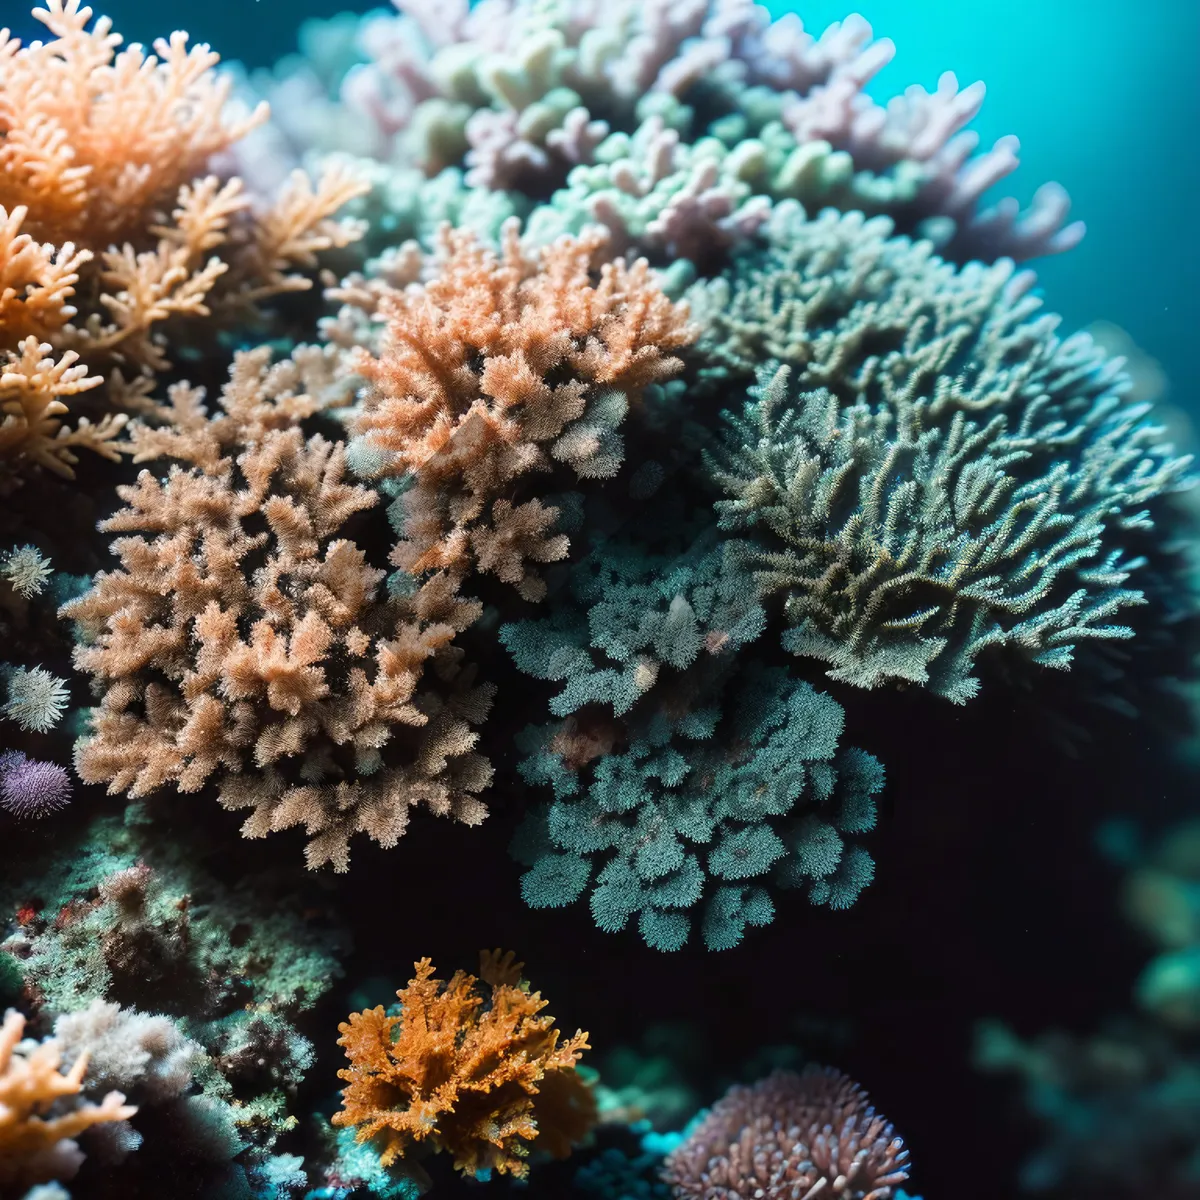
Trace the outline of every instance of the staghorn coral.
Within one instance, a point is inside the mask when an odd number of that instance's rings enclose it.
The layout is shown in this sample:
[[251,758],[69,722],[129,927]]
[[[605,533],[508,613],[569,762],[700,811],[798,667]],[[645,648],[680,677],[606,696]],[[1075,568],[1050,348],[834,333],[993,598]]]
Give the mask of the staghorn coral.
[[37,239],[95,247],[139,238],[155,212],[175,197],[180,187],[203,173],[206,162],[267,117],[265,107],[237,123],[226,119],[230,83],[212,71],[219,58],[205,45],[188,48],[185,32],[155,43],[157,58],[137,45],[118,51],[122,39],[103,16],[89,29],[93,11],[76,0],[52,0],[32,13],[53,36],[25,47],[3,30],[0,39],[0,203],[11,212],[18,205],[29,209],[29,230]]
[[[143,471],[136,484],[118,489],[127,505],[101,527],[128,535],[114,544],[123,566],[99,575],[91,592],[63,608],[82,630],[75,664],[93,675],[102,700],[75,758],[80,777],[140,797],[170,782],[190,793],[214,777],[226,809],[252,808],[242,832],[251,838],[302,824],[309,836],[307,863],[347,869],[349,836],[364,831],[385,847],[396,844],[415,804],[475,825],[486,812],[476,796],[490,779],[490,768],[474,750],[474,731],[490,705],[490,689],[473,685],[448,643],[477,613],[439,577],[403,596],[376,600],[383,573],[369,567],[357,545],[337,535],[349,518],[377,502],[371,490],[344,482],[344,449],[295,429],[270,429],[235,457],[215,457],[221,430],[255,429],[257,393],[244,391],[245,378],[262,379],[251,367],[225,391],[226,425],[178,438],[177,452],[201,463],[189,471],[175,465],[164,480]],[[445,694],[417,688],[427,663],[437,667],[446,681]],[[284,395],[270,419],[286,422],[291,397]],[[195,396],[180,392],[180,406],[195,405]]]
[[794,653],[827,663],[830,677],[866,687],[897,681],[921,684],[960,704],[977,692],[976,660],[987,651],[1061,670],[1070,666],[1079,647],[1133,636],[1117,614],[1143,603],[1141,550],[1157,521],[1169,520],[1169,494],[1189,486],[1187,458],[1177,456],[1145,404],[1127,401],[1119,361],[1107,361],[1083,334],[1063,340],[1010,263],[957,269],[934,256],[929,245],[891,237],[889,222],[827,213],[813,223],[794,216],[774,228],[775,248],[744,258],[726,278],[696,289],[694,299],[709,328],[707,346],[717,380],[742,380],[757,363],[774,360],[783,366],[763,369],[742,413],[730,416],[725,444],[710,457],[713,477],[729,497],[718,503],[723,528],[756,538],[758,547],[743,552],[765,591],[783,593],[791,626],[784,643]]
[[861,1086],[831,1068],[809,1068],[802,1074],[780,1071],[751,1086],[734,1086],[685,1136],[683,1142],[665,1158],[663,1176],[677,1200],[780,1200],[826,1194],[853,1200],[889,1200],[895,1186],[908,1178],[908,1152],[890,1124],[874,1110]]
[[80,1105],[52,1116],[44,1116],[55,1103],[80,1094],[87,1068],[87,1054],[79,1055],[66,1073],[60,1070],[62,1055],[57,1042],[22,1043],[25,1016],[9,1009],[0,1025],[0,1186],[29,1185],[74,1177],[85,1156],[73,1139],[93,1126],[123,1121],[136,1114],[136,1108],[125,1105],[122,1093],[110,1091],[98,1105]]
[[498,950],[481,952],[479,978],[459,970],[448,982],[436,979],[429,958],[416,962],[414,979],[397,993],[402,1008],[398,1016],[388,1016],[382,1006],[351,1015],[338,1029],[351,1066],[338,1071],[345,1083],[342,1110],[333,1116],[335,1126],[356,1127],[358,1142],[374,1140],[384,1167],[419,1150],[451,1153],[456,1169],[473,1177],[487,1177],[491,1172],[526,1177],[530,1147],[564,1158],[596,1120],[595,1100],[575,1067],[589,1042],[581,1030],[561,1043],[552,1017],[542,1013],[547,1003],[520,978],[524,964]]
[[624,453],[619,427],[645,387],[674,373],[682,364],[670,354],[696,336],[685,307],[667,300],[643,261],[605,263],[596,280],[589,262],[603,242],[596,234],[559,240],[540,253],[523,251],[515,223],[507,224],[499,257],[462,232],[445,232],[437,275],[420,288],[386,296],[380,306],[388,325],[381,353],[361,366],[372,386],[356,425],[362,469],[377,479],[404,475],[403,532],[392,561],[415,576],[444,571],[457,582],[472,570],[494,574],[533,601],[546,589],[534,565],[564,558],[569,539],[554,529],[558,511],[537,497],[513,500],[523,476],[563,463],[580,479],[606,479],[617,473]]

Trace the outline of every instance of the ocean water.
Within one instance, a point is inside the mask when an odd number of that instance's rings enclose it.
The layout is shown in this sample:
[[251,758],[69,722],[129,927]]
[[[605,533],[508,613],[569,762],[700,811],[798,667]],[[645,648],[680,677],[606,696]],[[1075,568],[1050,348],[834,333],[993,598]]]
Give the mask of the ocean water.
[[523,1195],[631,1200],[937,1199],[1200,1200],[1200,880],[1196,392],[1199,7],[1184,0],[1008,0],[749,5],[741,0],[498,0],[343,12],[336,2],[94,3],[130,45],[184,30],[222,57],[180,72],[117,58],[68,2],[55,54],[28,44],[45,26],[5,0],[0,104],[0,1013],[0,1200]]

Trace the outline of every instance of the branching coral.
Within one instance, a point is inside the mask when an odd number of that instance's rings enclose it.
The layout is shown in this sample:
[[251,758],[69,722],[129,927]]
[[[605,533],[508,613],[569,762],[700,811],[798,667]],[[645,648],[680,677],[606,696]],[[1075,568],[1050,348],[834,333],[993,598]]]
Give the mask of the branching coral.
[[316,63],[275,84],[282,102],[303,93],[309,122],[291,106],[284,123],[293,151],[347,149],[340,125],[355,124],[350,148],[376,160],[376,202],[400,222],[415,214],[411,198],[459,193],[458,207],[484,222],[495,207],[479,197],[489,192],[522,215],[542,200],[552,228],[575,230],[597,219],[611,228],[617,248],[711,260],[714,251],[752,235],[772,203],[791,197],[806,204],[892,215],[905,231],[933,237],[956,260],[1036,257],[1069,249],[1084,235],[1082,223],[1065,224],[1069,206],[1063,189],[1047,184],[1024,214],[1011,199],[980,212],[982,194],[1016,169],[1018,142],[1009,136],[977,156],[978,137],[965,129],[984,101],[982,82],[960,89],[952,73],[943,75],[933,93],[915,86],[881,106],[865,90],[895,53],[890,39],[875,40],[870,25],[856,14],[813,37],[794,13],[776,20],[751,0],[622,0],[600,7],[582,0],[550,5],[529,2],[433,9],[418,0],[402,0],[400,17],[365,17],[357,41],[369,61],[329,74]]
[[917,682],[958,703],[977,691],[976,660],[993,647],[1048,667],[1067,668],[1079,644],[1133,636],[1116,616],[1141,601],[1139,542],[1164,512],[1165,496],[1186,486],[1187,459],[1178,457],[1144,404],[1127,401],[1119,361],[1107,361],[1083,334],[1062,341],[1010,264],[955,269],[932,255],[929,245],[889,238],[889,223],[827,213],[815,222],[792,220],[781,227],[788,242],[696,294],[702,314],[711,318],[709,352],[736,379],[758,362],[782,360],[784,368],[763,371],[752,401],[730,423],[724,452],[713,455],[714,477],[730,497],[718,504],[723,527],[761,539],[749,558],[765,591],[784,593],[792,629],[784,640],[792,652],[828,663],[830,676],[868,688],[889,681]]
[[564,557],[569,539],[554,529],[558,511],[537,497],[513,500],[514,490],[528,473],[564,463],[581,479],[605,479],[616,473],[622,460],[621,421],[647,385],[672,375],[682,364],[670,354],[695,338],[684,307],[665,298],[643,261],[605,263],[596,279],[589,262],[602,243],[596,235],[558,241],[539,254],[523,251],[515,223],[506,225],[499,257],[462,232],[445,233],[437,276],[418,290],[394,294],[382,302],[388,329],[381,354],[362,367],[373,387],[357,426],[377,479],[407,474],[403,534],[392,561],[414,575],[443,570],[457,581],[473,570],[493,573],[529,599],[540,599],[545,586],[533,565]]
[[343,1109],[332,1118],[335,1125],[356,1127],[358,1142],[374,1140],[384,1166],[412,1154],[430,1150],[452,1154],[455,1168],[475,1178],[497,1173],[526,1177],[530,1147],[564,1158],[597,1119],[592,1093],[575,1068],[588,1043],[583,1031],[561,1042],[542,997],[521,981],[523,964],[498,951],[481,953],[479,979],[460,970],[448,981],[437,980],[428,957],[415,964],[416,977],[399,993],[400,1015],[388,1016],[382,1006],[355,1014],[339,1026],[342,1045],[352,1065],[338,1072],[345,1082]]
[[122,39],[103,16],[88,30],[93,11],[76,0],[52,0],[33,14],[54,36],[24,47],[5,31],[0,40],[0,201],[7,209],[28,206],[31,234],[52,242],[99,246],[139,238],[154,212],[174,198],[180,187],[203,172],[208,159],[267,117],[265,107],[238,123],[225,116],[230,83],[212,72],[218,58],[207,46],[187,47],[187,34],[180,32],[156,43],[157,58],[136,45],[117,51]]
[[81,1105],[55,1116],[44,1116],[56,1102],[79,1095],[87,1068],[87,1054],[80,1055],[66,1072],[60,1071],[61,1053],[56,1042],[21,1043],[26,1018],[10,1009],[0,1025],[0,1185],[27,1185],[73,1177],[85,1157],[73,1139],[93,1126],[126,1120],[138,1111],[125,1103],[122,1093],[111,1091],[99,1105]]
[[665,1159],[664,1176],[677,1200],[781,1200],[785,1197],[813,1197],[824,1192],[851,1200],[887,1200],[908,1175],[908,1152],[890,1124],[874,1110],[860,1086],[838,1071],[812,1068],[799,1075],[781,1070],[750,1087],[734,1086],[685,1137],[682,1144]]
[[[285,393],[277,406],[261,403],[262,388],[282,387],[288,372],[264,384],[260,355],[225,390],[225,417],[205,426],[188,392],[176,396],[198,426],[190,437],[177,434],[172,451],[198,463],[189,471],[175,465],[164,480],[143,471],[136,484],[118,489],[127,505],[101,527],[128,535],[114,543],[122,568],[98,576],[92,591],[64,608],[83,632],[75,663],[94,676],[102,700],[75,760],[81,777],[139,797],[170,782],[189,793],[214,779],[225,808],[254,810],[242,829],[250,838],[303,824],[309,836],[307,864],[347,868],[349,836],[361,830],[386,847],[396,844],[415,804],[475,825],[486,813],[476,794],[490,781],[490,767],[473,749],[478,725],[490,706],[490,689],[474,685],[449,643],[477,614],[440,575],[403,596],[376,598],[383,573],[370,568],[356,544],[338,535],[349,518],[377,502],[373,491],[344,481],[344,448],[290,427],[250,435],[265,420],[286,424],[294,397]],[[440,690],[419,687],[427,664],[441,676]]]
[[[160,59],[135,46],[118,53],[119,37],[103,17],[89,30],[91,11],[74,0],[59,0],[33,13],[56,37],[24,47],[5,32],[0,36],[0,423],[0,459],[10,472],[35,464],[70,477],[79,445],[114,459],[126,415],[115,411],[123,395],[119,383],[96,392],[103,380],[86,369],[114,363],[149,376],[169,366],[163,326],[176,317],[227,322],[267,297],[308,287],[314,253],[350,242],[362,232],[357,223],[334,221],[331,215],[365,186],[333,168],[314,186],[298,172],[271,206],[245,193],[238,178],[222,182],[206,172],[210,159],[265,118],[265,108],[241,120],[226,118],[229,82],[212,71],[218,57],[203,46],[188,50],[183,32],[157,44]],[[63,424],[64,398],[84,392],[102,415],[94,425],[83,416],[72,429]]]

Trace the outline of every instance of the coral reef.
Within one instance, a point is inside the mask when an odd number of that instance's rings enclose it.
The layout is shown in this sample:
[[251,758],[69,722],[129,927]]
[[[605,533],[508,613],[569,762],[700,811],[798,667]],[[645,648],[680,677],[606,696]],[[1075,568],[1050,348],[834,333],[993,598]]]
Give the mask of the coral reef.
[[1009,136],[977,155],[978,136],[964,129],[983,103],[983,83],[960,89],[952,73],[943,74],[933,93],[917,86],[881,105],[865,89],[895,51],[857,14],[813,37],[793,13],[772,21],[766,9],[747,0],[725,3],[618,2],[600,9],[586,3],[457,5],[451,12],[404,0],[399,17],[371,14],[356,32],[343,21],[309,31],[304,57],[280,77],[257,80],[266,95],[279,97],[279,123],[260,139],[266,156],[284,164],[312,152],[349,151],[372,165],[371,224],[416,236],[430,209],[481,231],[495,228],[497,212],[529,213],[547,237],[597,221],[609,229],[616,249],[709,259],[722,248],[751,237],[779,200],[893,215],[903,230],[931,237],[955,260],[1035,257],[1068,249],[1083,237],[1082,223],[1064,224],[1069,205],[1063,189],[1046,184],[1024,214],[1012,199],[981,211],[980,197],[1017,167],[1018,140]]
[[[1161,700],[1200,669],[1200,576],[1186,424],[1158,406],[1161,376],[1123,366],[1114,332],[1065,335],[1021,263],[1069,249],[1084,233],[1056,184],[1039,188],[1028,211],[984,197],[1017,166],[1015,138],[976,153],[982,84],[880,89],[895,48],[854,15],[817,35],[746,0],[417,0],[309,26],[299,56],[253,75],[179,34],[130,47],[80,0],[44,0],[41,41],[0,37],[0,1009],[0,1191],[16,1200],[140,1200],[405,1200],[486,1182],[623,1200],[902,1200],[908,1150],[854,1082],[833,1069],[781,1070],[813,1059],[863,1064],[942,1172],[939,1187],[999,1195],[1018,1131],[995,1132],[988,1084],[965,1088],[956,1056],[983,975],[1008,1020],[1055,928],[1048,905],[1087,900],[1065,834],[1126,787],[1150,828],[1160,793],[1189,795],[1157,724]],[[982,1034],[980,1064],[1019,1077],[1044,1140],[1024,1182],[1065,1197],[1195,1199],[1200,985],[1200,837],[1191,825],[1123,847],[1126,911],[1152,944],[1129,1020],[1099,1026],[1107,941],[1063,964],[1090,1039]],[[610,1055],[585,1066],[590,1034],[563,1037],[511,953],[483,952],[479,971],[438,979],[427,957],[388,1009],[396,962],[506,938],[515,924]],[[1094,739],[1095,760],[1066,765],[1029,747],[1060,730]],[[1114,739],[1104,709],[1140,719]],[[699,1099],[751,1078],[691,1120]]]
[[908,1176],[908,1153],[892,1126],[872,1108],[861,1088],[841,1073],[828,1069],[810,1069],[801,1075],[780,1071],[750,1087],[733,1087],[685,1136],[681,1144],[666,1157],[663,1174],[677,1200],[715,1200],[717,1196],[740,1200],[763,1196],[812,1196],[823,1190],[860,1200],[886,1200]]
[[399,993],[400,1015],[390,1017],[381,1006],[352,1015],[340,1027],[342,1045],[352,1065],[338,1073],[345,1082],[342,1110],[333,1117],[334,1125],[356,1127],[358,1142],[375,1141],[384,1167],[416,1150],[431,1150],[452,1154],[456,1170],[485,1179],[493,1172],[526,1177],[530,1147],[563,1158],[595,1121],[595,1103],[575,1067],[589,1045],[582,1031],[561,1042],[552,1017],[542,1014],[547,1002],[521,982],[522,963],[499,951],[481,952],[479,978],[458,970],[449,981],[435,980],[429,958],[415,963],[415,977]]

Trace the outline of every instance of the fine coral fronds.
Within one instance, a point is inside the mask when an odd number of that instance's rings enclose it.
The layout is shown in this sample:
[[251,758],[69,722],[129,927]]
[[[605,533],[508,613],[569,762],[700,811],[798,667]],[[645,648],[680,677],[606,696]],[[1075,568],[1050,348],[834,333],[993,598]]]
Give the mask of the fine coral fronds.
[[[268,428],[232,461],[221,436],[263,420],[270,409],[261,392],[242,393],[235,383],[227,393],[225,417],[203,426],[190,393],[176,398],[198,427],[176,437],[176,453],[200,464],[190,471],[175,465],[164,480],[145,472],[118,492],[128,504],[101,527],[125,534],[114,543],[122,567],[99,575],[91,592],[64,607],[86,635],[75,653],[76,665],[92,674],[103,698],[75,763],[82,778],[138,797],[170,782],[190,793],[215,776],[225,808],[254,810],[242,830],[250,838],[302,824],[309,836],[307,864],[347,869],[349,835],[361,830],[386,847],[403,835],[414,804],[474,825],[486,814],[476,794],[490,782],[490,766],[472,749],[492,693],[461,668],[451,640],[479,614],[437,576],[407,596],[381,599],[376,594],[384,573],[370,568],[358,547],[338,534],[348,518],[376,503],[373,491],[344,481],[344,449],[315,436],[306,442],[298,429]],[[439,692],[418,689],[427,663],[438,666]],[[248,356],[244,376],[253,379],[265,362]]]
[[124,1104],[124,1095],[113,1090],[97,1105],[85,1104],[53,1116],[44,1116],[56,1101],[79,1095],[87,1068],[87,1055],[81,1055],[65,1073],[60,1070],[61,1056],[57,1042],[21,1043],[26,1018],[14,1010],[8,1010],[0,1027],[0,1185],[28,1185],[73,1177],[84,1157],[72,1138],[94,1125],[125,1120],[136,1113],[136,1108]]
[[398,994],[401,1014],[389,1017],[382,1006],[351,1015],[338,1029],[351,1066],[338,1072],[344,1081],[343,1110],[332,1117],[335,1125],[356,1127],[359,1143],[374,1139],[385,1166],[421,1147],[453,1154],[455,1168],[473,1177],[493,1171],[525,1177],[530,1144],[563,1158],[596,1120],[595,1099],[575,1068],[588,1043],[583,1031],[561,1042],[552,1017],[543,1013],[547,1003],[521,980],[522,963],[515,963],[513,953],[482,952],[479,978],[459,970],[449,981],[436,980],[430,958],[415,963],[416,976]]
[[53,37],[24,46],[3,31],[0,41],[0,202],[9,210],[28,205],[30,233],[59,245],[70,242],[97,248],[139,237],[152,212],[174,199],[181,186],[202,173],[208,160],[267,118],[265,105],[241,120],[227,120],[225,113],[231,82],[213,71],[219,57],[204,44],[189,49],[185,32],[155,42],[156,56],[135,44],[118,51],[122,39],[103,16],[87,29],[93,13],[78,0],[53,0],[33,13]]
[[515,222],[507,224],[499,257],[461,230],[442,233],[442,260],[433,279],[419,290],[393,293],[382,302],[388,328],[382,354],[363,365],[374,387],[357,427],[383,476],[409,473],[413,482],[403,499],[406,521],[393,561],[414,574],[443,569],[460,578],[473,569],[494,573],[530,599],[540,599],[545,586],[531,565],[564,558],[568,538],[553,531],[558,511],[535,498],[514,506],[509,496],[518,477],[564,462],[578,478],[601,479],[615,475],[624,455],[619,425],[646,385],[668,378],[682,365],[671,353],[695,339],[686,308],[665,297],[644,261],[607,263],[595,274],[590,261],[604,243],[600,233],[561,239],[539,254],[523,250]]
[[83,447],[115,461],[120,455],[115,441],[127,421],[126,414],[109,414],[94,424],[82,417],[73,431],[60,420],[68,410],[61,397],[77,395],[101,384],[101,377],[88,375],[86,366],[78,363],[78,355],[69,349],[55,359],[53,347],[31,335],[22,341],[14,352],[0,350],[0,460],[10,465],[28,461],[70,479],[78,459],[74,449]]

